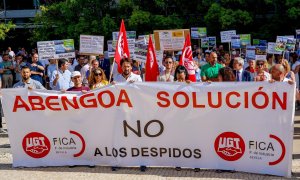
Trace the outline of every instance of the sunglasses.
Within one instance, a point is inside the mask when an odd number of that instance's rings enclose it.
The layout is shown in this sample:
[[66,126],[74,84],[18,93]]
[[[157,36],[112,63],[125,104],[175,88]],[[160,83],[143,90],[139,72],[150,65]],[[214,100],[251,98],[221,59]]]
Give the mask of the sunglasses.
[[102,76],[102,73],[94,73],[95,76]]
[[258,63],[257,66],[263,66],[265,64],[263,63]]

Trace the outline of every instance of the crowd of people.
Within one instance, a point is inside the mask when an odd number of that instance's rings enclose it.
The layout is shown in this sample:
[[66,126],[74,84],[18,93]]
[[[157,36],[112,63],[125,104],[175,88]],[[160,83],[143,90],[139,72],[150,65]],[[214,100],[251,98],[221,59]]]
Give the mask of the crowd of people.
[[[70,91],[80,91],[84,93],[97,88],[100,88],[109,84],[114,84],[120,82],[143,82],[145,71],[145,65],[137,61],[125,58],[121,60],[122,74],[118,73],[116,64],[112,65],[112,61],[105,55],[93,56],[80,55],[77,51],[75,58],[65,59],[59,59],[39,60],[37,49],[33,49],[31,53],[27,53],[24,48],[20,48],[16,54],[9,46],[6,51],[0,56],[0,88],[21,88],[54,90],[63,92]],[[193,56],[193,64],[197,82],[222,82],[263,81],[276,82],[274,81],[287,82],[299,86],[300,60],[296,53],[291,53],[289,59],[285,59],[280,55],[267,55],[267,58],[258,60],[252,59],[245,60],[242,53],[237,57],[230,52],[225,52],[222,45],[212,50],[203,51],[200,47],[194,47]],[[167,82],[181,82],[190,83],[188,71],[184,66],[180,65],[178,61],[181,57],[175,57],[165,52],[163,59],[162,64],[159,68],[160,73],[156,81]],[[5,132],[2,126],[0,121],[0,132]]]

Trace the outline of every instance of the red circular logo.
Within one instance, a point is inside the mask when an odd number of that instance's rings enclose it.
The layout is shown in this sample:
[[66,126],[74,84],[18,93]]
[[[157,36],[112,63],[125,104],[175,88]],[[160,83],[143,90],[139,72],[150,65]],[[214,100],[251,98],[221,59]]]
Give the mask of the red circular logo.
[[225,132],[221,134],[216,138],[214,145],[216,153],[223,159],[229,161],[235,161],[241,158],[243,155],[245,151],[245,145],[244,141],[241,136],[233,132]]
[[36,132],[31,132],[24,137],[22,143],[23,149],[27,155],[31,156],[33,158],[42,158],[46,156],[50,151],[50,142],[48,138],[44,135],[40,133]]

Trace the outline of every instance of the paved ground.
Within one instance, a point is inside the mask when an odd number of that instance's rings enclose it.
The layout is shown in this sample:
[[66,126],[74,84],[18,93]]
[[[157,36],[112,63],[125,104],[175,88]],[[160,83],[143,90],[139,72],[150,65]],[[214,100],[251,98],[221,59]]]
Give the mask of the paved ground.
[[[148,168],[146,172],[140,172],[138,168],[123,168],[115,172],[111,171],[110,167],[97,167],[93,168],[83,167],[77,167],[73,168],[65,167],[31,168],[12,168],[12,156],[10,152],[10,146],[7,134],[0,134],[0,180],[21,179],[73,179],[71,180],[80,179],[131,179],[129,180],[136,179],[252,179],[285,179],[280,177],[247,173],[241,173],[237,172],[233,173],[217,173],[212,170],[202,170],[199,172],[195,172],[191,169],[184,169],[180,171],[177,171],[173,168],[166,168],[154,167]],[[293,165],[292,169],[293,175],[292,179],[300,179],[300,111],[297,111],[295,117],[295,124],[293,152]]]

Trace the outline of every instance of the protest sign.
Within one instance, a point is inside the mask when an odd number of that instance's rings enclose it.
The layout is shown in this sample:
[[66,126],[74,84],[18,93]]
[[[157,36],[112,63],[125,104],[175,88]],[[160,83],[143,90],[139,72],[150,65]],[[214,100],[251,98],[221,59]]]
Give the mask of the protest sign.
[[206,27],[192,27],[191,30],[191,38],[194,39],[198,39],[205,38],[207,35],[207,31]]
[[254,61],[255,57],[255,52],[256,46],[246,46],[246,57],[249,61],[249,59],[253,59]]
[[[126,31],[126,35],[127,39],[136,39],[136,31]],[[119,32],[112,32],[113,41],[114,40],[118,40],[118,38]]]
[[259,45],[260,40],[258,39],[253,39],[253,45]]
[[145,41],[145,39],[140,39],[142,40],[137,40],[135,43],[135,50],[133,59],[138,61],[145,62],[146,62],[147,54],[148,45],[147,44]]
[[259,40],[259,46],[267,46],[267,40]]
[[255,51],[255,60],[266,60],[267,50],[267,46],[256,46]]
[[181,51],[184,45],[185,37],[188,35],[186,34],[190,34],[190,30],[188,29],[179,29],[175,30],[156,30],[154,31],[155,47],[156,50],[176,51]]
[[268,54],[283,54],[279,51],[277,51],[275,50],[276,44],[275,42],[268,42],[267,51]]
[[40,60],[56,59],[63,58],[75,58],[75,54],[74,41],[73,39],[66,39],[62,40],[46,41],[41,41],[37,42],[37,46]]
[[296,39],[300,39],[300,29],[297,29],[296,32]]
[[208,37],[209,48],[210,47],[216,47],[216,37]]
[[251,35],[249,34],[240,34],[240,38],[241,48],[245,48],[247,45],[251,45]]
[[239,35],[234,35],[232,36],[231,37],[231,48],[236,48],[237,49],[241,47],[240,44],[241,46],[240,37]]
[[[291,48],[291,43],[293,43],[294,36],[277,36],[276,43],[276,45],[275,50],[277,51],[281,51],[281,52],[289,48]],[[290,39],[289,41],[289,45],[287,48],[288,39]]]
[[229,31],[222,31],[220,32],[221,38],[221,42],[224,43],[228,42],[229,44],[231,41],[231,37],[235,35],[236,35],[236,30],[231,30]]
[[239,83],[233,82],[204,84],[200,83],[137,83],[122,83],[93,90],[85,94],[78,92],[67,92],[62,94],[55,91],[19,89],[2,89],[3,99],[3,108],[7,124],[13,162],[13,167],[34,167],[80,165],[127,166],[160,166],[231,170],[291,177],[293,132],[293,125],[295,94],[295,84],[262,82],[258,83]]
[[80,54],[91,55],[98,55],[103,54],[104,40],[104,36],[98,36],[84,35],[80,35]]
[[208,48],[209,46],[209,39],[207,38],[201,38],[201,48]]
[[111,59],[112,56],[113,58],[115,54],[115,50],[117,42],[116,40],[108,40],[107,43],[108,51],[108,55]]

